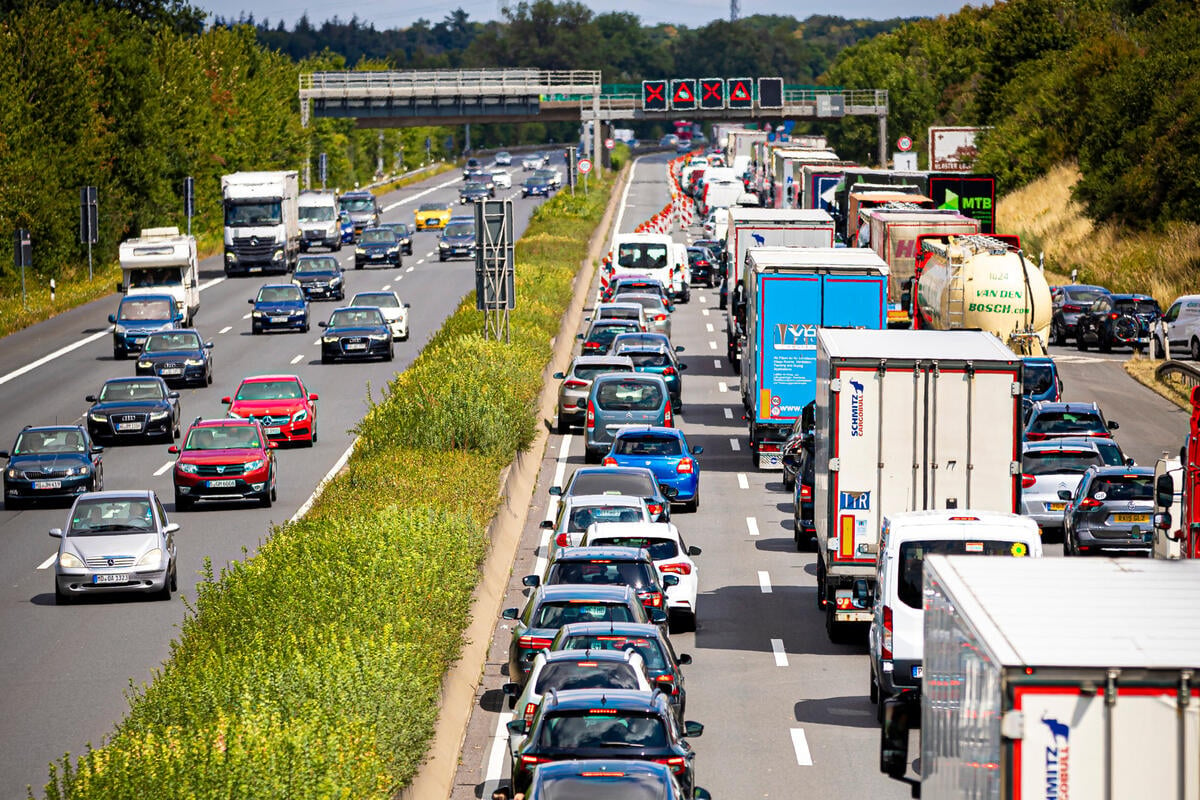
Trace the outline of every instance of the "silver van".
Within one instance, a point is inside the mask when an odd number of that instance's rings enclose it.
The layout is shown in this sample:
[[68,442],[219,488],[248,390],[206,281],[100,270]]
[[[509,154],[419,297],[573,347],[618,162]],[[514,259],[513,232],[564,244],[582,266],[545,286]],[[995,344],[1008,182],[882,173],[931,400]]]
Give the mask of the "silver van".
[[633,424],[673,427],[673,417],[668,388],[663,378],[656,374],[646,373],[616,373],[599,375],[593,381],[588,397],[585,420],[585,460],[590,463],[597,463],[610,448],[614,433],[623,426]]

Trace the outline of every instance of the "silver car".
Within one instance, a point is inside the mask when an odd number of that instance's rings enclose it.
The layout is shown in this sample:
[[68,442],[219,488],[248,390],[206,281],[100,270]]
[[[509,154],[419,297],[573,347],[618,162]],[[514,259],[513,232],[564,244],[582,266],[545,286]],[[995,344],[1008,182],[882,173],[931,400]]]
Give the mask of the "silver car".
[[1064,555],[1070,556],[1107,551],[1137,552],[1149,555],[1153,544],[1154,482],[1154,469],[1147,467],[1091,467],[1084,475],[1077,489],[1071,494],[1063,492],[1059,495],[1066,501],[1064,539]]
[[598,463],[611,446],[615,432],[624,425],[642,424],[656,426],[674,427],[674,417],[671,406],[669,389],[663,377],[654,373],[638,372],[630,375],[618,374],[598,376],[593,382],[588,396],[585,423],[585,462]]
[[66,529],[51,528],[50,536],[59,540],[59,549],[55,564],[55,594],[57,603],[66,604],[83,595],[122,592],[147,593],[168,601],[177,587],[177,569],[175,535],[180,526],[170,522],[155,492],[149,490],[96,492],[80,495],[73,504]]
[[596,306],[593,314],[590,319],[619,319],[637,321],[644,331],[648,329],[647,320],[643,307],[639,304],[626,302],[618,300],[606,303],[601,303]]
[[1046,441],[1025,443],[1022,454],[1021,514],[1033,519],[1043,529],[1061,530],[1064,525],[1064,512],[1068,503],[1060,496],[1060,492],[1074,493],[1084,473],[1093,466],[1124,465],[1126,460],[1118,445],[1111,440],[1087,437],[1066,437]]
[[672,332],[671,309],[662,295],[642,293],[622,293],[615,296],[612,302],[617,303],[636,303],[642,307],[644,312],[647,331],[664,334],[669,338]]
[[559,507],[556,519],[543,521],[542,528],[553,530],[548,557],[552,557],[560,547],[578,547],[591,524],[624,522],[629,523],[648,523],[652,521],[647,501],[639,496],[616,494],[584,494],[564,497]]
[[632,360],[626,357],[602,356],[577,356],[566,372],[555,373],[553,377],[561,381],[559,389],[555,432],[566,433],[570,425],[581,425],[585,423],[587,399],[593,379],[598,375],[610,372],[634,372],[634,366]]

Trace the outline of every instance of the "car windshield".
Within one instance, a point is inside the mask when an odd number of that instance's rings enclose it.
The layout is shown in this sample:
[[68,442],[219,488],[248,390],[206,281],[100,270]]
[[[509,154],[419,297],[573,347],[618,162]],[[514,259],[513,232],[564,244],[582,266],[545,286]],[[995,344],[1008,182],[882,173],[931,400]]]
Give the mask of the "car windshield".
[[345,196],[338,199],[338,205],[341,210],[347,211],[352,213],[373,212],[375,209],[375,202],[373,197],[366,196],[346,197]]
[[439,212],[449,210],[447,205],[440,203],[425,203],[427,204],[422,204],[418,207],[418,211],[423,212]]
[[161,385],[156,381],[115,381],[104,384],[99,395],[99,402],[142,401],[163,399],[165,394]]
[[658,435],[623,435],[618,437],[613,444],[613,450],[617,455],[636,456],[682,456],[682,447],[680,439],[674,436]]
[[66,453],[82,453],[86,451],[86,443],[83,433],[77,429],[62,429],[40,430],[23,430],[17,439],[13,451],[14,455]]
[[639,323],[616,320],[605,320],[604,322],[613,324],[593,324],[586,337],[587,341],[600,344],[608,344],[621,333],[636,332]]
[[308,261],[303,261],[295,267],[294,276],[298,279],[309,277],[327,277],[336,275],[338,272],[338,265],[336,260],[328,258],[321,258]]
[[589,601],[579,602],[561,601],[541,603],[533,617],[530,627],[557,629],[567,624],[581,622],[632,622],[637,621],[628,607],[623,604],[600,603]]
[[1101,298],[1109,296],[1108,293],[1102,290],[1094,289],[1073,288],[1065,292],[1067,297],[1071,302],[1082,303],[1092,303]]
[[612,661],[584,661],[558,661],[546,664],[540,672],[534,690],[539,694],[545,695],[550,690],[559,691],[577,689],[619,689],[638,690],[640,686],[634,668],[626,662]]
[[475,231],[474,227],[474,223],[468,222],[446,224],[445,232],[445,236],[450,237],[461,237],[474,236]]
[[379,293],[360,293],[355,295],[352,302],[353,305],[365,305],[378,307],[395,308],[400,307],[401,304],[397,297],[392,292],[383,292]]
[[644,518],[640,507],[632,506],[585,506],[571,508],[567,528],[567,532],[584,532],[592,523],[641,522]]
[[663,406],[664,397],[661,389],[657,384],[628,379],[601,382],[596,390],[596,405],[603,410],[626,410],[653,411]]
[[1104,434],[1108,431],[1098,416],[1093,412],[1075,412],[1071,411],[1055,412],[1040,413],[1031,421],[1029,430],[1033,432],[1064,435],[1096,433]]
[[632,352],[623,349],[620,354],[629,357],[633,362],[636,367],[664,367],[671,366],[671,359],[666,353],[658,352]]
[[258,302],[298,302],[303,300],[303,293],[299,288],[293,285],[287,286],[268,286],[261,289],[257,298]]
[[361,233],[360,241],[366,243],[395,243],[396,239],[396,235],[393,231],[386,229],[367,229]]
[[121,532],[153,531],[155,527],[150,500],[144,499],[124,498],[120,499],[107,499],[81,500],[75,505],[67,535],[73,536],[104,535]]
[[254,202],[233,202],[227,201],[225,209],[225,225],[229,227],[250,226],[268,226],[279,225],[282,220],[282,203],[278,201]]
[[667,245],[658,243],[622,243],[618,249],[617,263],[620,267],[653,269],[665,268],[668,263]]
[[186,332],[173,332],[171,333],[154,333],[148,337],[144,347],[144,352],[150,353],[159,352],[186,351],[194,351],[202,349],[199,334]]
[[121,302],[117,316],[120,321],[152,321],[169,320],[172,316],[172,304],[170,300],[164,299],[127,299]]
[[897,588],[899,599],[911,608],[922,609],[923,591],[923,564],[926,557],[933,554],[946,555],[999,555],[1022,556],[1028,554],[1028,546],[1021,542],[976,539],[968,540],[911,541],[902,543],[899,550],[899,570]]
[[652,567],[644,562],[618,561],[610,559],[582,560],[569,559],[557,561],[551,564],[547,577],[547,584],[625,585],[640,588],[650,586],[655,583],[651,575]]
[[235,400],[263,400],[296,399],[303,397],[300,385],[295,380],[262,380],[244,382],[239,388],[235,396]]
[[386,226],[381,226],[393,231],[399,239],[411,234],[410,233],[407,223],[388,223]]
[[335,209],[330,206],[300,206],[299,211],[299,220],[302,222],[321,222],[333,220],[335,217]]
[[1037,363],[1032,364],[1026,363],[1023,369],[1023,390],[1026,395],[1040,395],[1050,390],[1054,385],[1054,368],[1051,364]]
[[648,475],[608,470],[597,470],[576,475],[571,485],[571,494],[580,495],[620,494],[636,497],[647,497],[656,494],[656,488],[653,483],[653,478]]
[[193,428],[188,434],[184,449],[189,450],[259,449],[263,448],[255,425],[223,425]]
[[1126,474],[1097,477],[1090,485],[1088,493],[1089,497],[1099,500],[1116,501],[1149,501],[1153,499],[1153,476],[1149,475]]
[[352,308],[337,310],[333,312],[328,323],[328,328],[374,326],[380,326],[384,324],[381,312],[374,308]]
[[1037,476],[1041,475],[1082,474],[1090,467],[1103,464],[1100,453],[1088,450],[1031,450],[1022,454],[1022,470],[1024,474]]
[[667,732],[663,720],[656,715],[644,714],[605,707],[588,710],[548,714],[541,727],[538,744],[542,747],[569,750],[625,746],[633,748],[659,748],[668,746]]
[[679,556],[679,547],[674,540],[661,538],[630,536],[614,536],[610,537],[598,537],[587,542],[588,546],[608,546],[629,547],[645,549],[653,561],[672,559]]
[[667,668],[668,664],[661,645],[657,640],[650,638],[634,637],[617,634],[606,634],[594,635],[580,634],[563,638],[560,649],[584,649],[620,651],[625,650],[634,650],[641,655],[648,670],[662,670]]
[[462,188],[463,193],[477,192],[487,192],[488,190],[484,184],[476,181],[468,181]]
[[710,255],[708,251],[704,249],[694,248],[689,248],[688,251],[689,262],[693,265],[700,261],[707,262],[710,260]]

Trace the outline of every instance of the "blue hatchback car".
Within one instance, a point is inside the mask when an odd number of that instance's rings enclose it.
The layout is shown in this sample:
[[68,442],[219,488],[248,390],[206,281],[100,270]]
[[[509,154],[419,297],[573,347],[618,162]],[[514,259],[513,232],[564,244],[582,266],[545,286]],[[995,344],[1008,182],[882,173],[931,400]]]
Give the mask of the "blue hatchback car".
[[149,334],[156,331],[183,327],[183,313],[177,306],[173,295],[126,295],[122,300],[116,313],[109,315],[108,321],[113,324],[113,355],[115,359],[123,359],[140,352]]
[[673,502],[681,504],[689,511],[699,510],[700,465],[696,457],[703,452],[703,447],[689,447],[685,434],[677,428],[643,425],[624,425],[615,432],[610,450],[602,463],[606,466],[621,466],[644,467],[652,471],[659,484],[677,490]]
[[256,298],[247,301],[254,307],[251,313],[252,334],[259,334],[272,330],[308,332],[310,327],[309,312],[309,303],[300,287],[292,283],[268,284],[261,287]]

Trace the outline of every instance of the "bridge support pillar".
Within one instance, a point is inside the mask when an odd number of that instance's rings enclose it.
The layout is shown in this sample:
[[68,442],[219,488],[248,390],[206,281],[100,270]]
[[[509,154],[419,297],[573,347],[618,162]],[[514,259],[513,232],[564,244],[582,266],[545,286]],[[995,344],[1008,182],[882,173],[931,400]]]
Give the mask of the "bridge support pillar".
[[888,165],[887,116],[886,112],[878,115],[879,135],[879,144],[878,148],[879,164],[881,169],[887,169]]
[[591,158],[593,165],[599,166],[599,162],[598,158],[600,150],[601,138],[600,99],[600,94],[598,92],[593,95],[592,112],[593,125],[592,130],[593,132],[591,146]]

